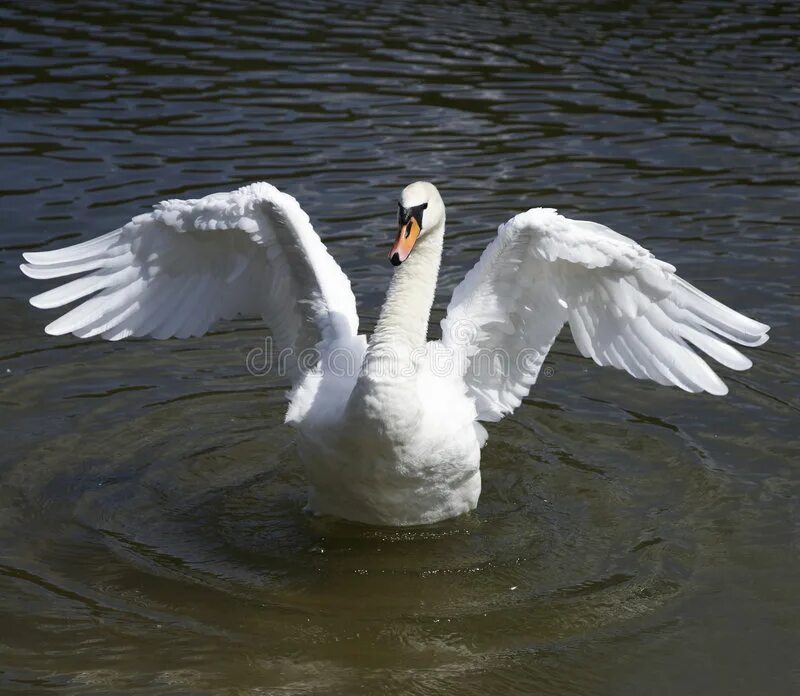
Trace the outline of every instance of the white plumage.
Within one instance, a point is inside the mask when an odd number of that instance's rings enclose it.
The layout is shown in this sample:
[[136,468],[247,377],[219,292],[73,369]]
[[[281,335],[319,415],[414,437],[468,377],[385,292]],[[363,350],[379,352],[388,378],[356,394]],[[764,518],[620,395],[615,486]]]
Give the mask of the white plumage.
[[626,370],[629,374],[689,391],[725,395],[728,388],[687,342],[728,367],[741,371],[751,366],[750,360],[718,337],[753,347],[766,341],[769,327],[731,310],[676,276],[674,266],[659,260],[634,241],[596,223],[566,219],[551,209],[535,208],[514,217],[499,228],[498,235],[453,294],[443,326],[445,344],[459,345],[455,323],[479,324],[481,334],[464,346],[469,354],[481,349],[500,349],[513,356],[528,350],[529,361],[511,361],[509,372],[493,376],[467,374],[467,384],[476,401],[481,420],[498,420],[515,409],[530,389],[549,350],[564,323],[568,323],[579,351],[599,364]]
[[46,327],[46,332],[55,335],[71,333],[83,338],[99,335],[112,341],[134,335],[158,338],[201,336],[218,320],[242,314],[261,315],[282,345],[298,350],[332,342],[341,334],[356,335],[358,324],[355,301],[347,278],[328,252],[295,199],[266,183],[257,183],[230,193],[215,194],[194,200],[169,200],[156,205],[153,212],[137,216],[126,225],[97,239],[56,251],[26,253],[22,272],[33,278],[53,278],[89,272],[84,276],[32,298],[31,303],[38,308],[55,308],[97,293]]
[[[288,373],[292,383],[287,421],[298,429],[298,446],[310,483],[309,507],[313,512],[378,524],[416,524],[443,519],[475,508],[480,491],[479,459],[487,435],[478,421],[496,421],[516,409],[529,391],[558,333],[567,322],[580,353],[598,363],[691,392],[727,393],[727,387],[696,350],[732,369],[747,370],[752,362],[726,341],[754,347],[766,341],[769,327],[728,308],[678,277],[674,269],[631,240],[597,223],[566,219],[552,209],[534,208],[508,221],[455,291],[442,324],[443,340],[428,343],[426,334],[444,239],[445,208],[436,188],[419,181],[405,189],[401,200],[401,228],[395,248],[415,249],[395,273],[375,332],[369,342],[359,334],[355,300],[346,276],[328,252],[295,199],[264,182],[199,199],[166,201],[109,234],[65,249],[24,254],[23,273],[37,279],[80,276],[30,300],[42,310],[80,303],[46,327],[46,332],[116,340],[130,336],[182,337],[203,335],[216,321],[241,314],[262,316],[280,349],[289,349]],[[311,365],[297,359],[307,350],[317,351]]]

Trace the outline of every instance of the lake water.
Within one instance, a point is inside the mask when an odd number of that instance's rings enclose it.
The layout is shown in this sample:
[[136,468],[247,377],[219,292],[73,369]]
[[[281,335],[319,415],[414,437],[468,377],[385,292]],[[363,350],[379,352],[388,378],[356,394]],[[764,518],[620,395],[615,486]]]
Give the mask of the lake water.
[[[475,3],[340,3],[295,1],[260,3],[5,3],[0,11],[3,59],[0,68],[0,313],[0,692],[72,694],[788,694],[800,691],[800,419],[797,315],[800,211],[800,11],[795,3]],[[365,329],[373,328],[391,271],[385,257],[395,229],[397,195],[405,184],[422,177],[437,182],[448,205],[448,240],[431,335],[454,287],[507,217],[538,204],[604,223],[639,240],[713,297],[773,326],[771,342],[749,353],[756,365],[746,374],[719,369],[732,390],[726,398],[691,395],[639,381],[581,358],[565,331],[532,394],[514,415],[491,427],[483,462],[484,491],[477,511],[466,517],[427,527],[385,530],[303,515],[304,482],[283,417],[285,382],[247,373],[244,356],[266,336],[256,320],[228,321],[201,340],[109,342],[46,337],[42,328],[55,315],[31,309],[26,298],[44,288],[17,272],[21,252],[82,241],[114,228],[165,197],[194,197],[264,179],[297,197],[352,281]]]

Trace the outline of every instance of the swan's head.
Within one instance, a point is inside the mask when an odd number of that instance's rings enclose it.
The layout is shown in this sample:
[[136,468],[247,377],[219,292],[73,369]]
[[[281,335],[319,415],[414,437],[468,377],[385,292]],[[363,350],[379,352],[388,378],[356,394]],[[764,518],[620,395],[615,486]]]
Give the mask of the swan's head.
[[403,191],[398,206],[398,222],[399,230],[397,238],[389,253],[390,262],[395,266],[400,265],[408,257],[417,241],[435,229],[439,229],[444,222],[445,216],[444,204],[438,191],[434,185],[428,182],[418,181],[407,186]]

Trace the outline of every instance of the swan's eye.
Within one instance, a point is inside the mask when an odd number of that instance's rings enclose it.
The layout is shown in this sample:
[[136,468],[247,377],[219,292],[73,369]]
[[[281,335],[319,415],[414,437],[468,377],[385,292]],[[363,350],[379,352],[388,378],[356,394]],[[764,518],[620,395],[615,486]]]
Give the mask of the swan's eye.
[[398,223],[401,227],[407,225],[412,218],[416,221],[419,227],[422,228],[422,220],[423,212],[429,204],[425,203],[419,205],[406,208],[398,201]]

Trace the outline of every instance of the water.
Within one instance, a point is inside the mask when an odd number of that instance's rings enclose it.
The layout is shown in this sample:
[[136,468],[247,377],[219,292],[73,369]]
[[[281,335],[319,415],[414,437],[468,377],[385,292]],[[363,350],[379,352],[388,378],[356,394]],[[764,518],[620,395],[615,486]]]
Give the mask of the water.
[[[216,3],[10,3],[0,9],[3,49],[0,82],[2,224],[0,264],[2,454],[0,458],[0,689],[5,693],[260,694],[264,693],[789,694],[800,688],[798,363],[797,300],[800,138],[800,16],[796,5],[759,3],[556,3],[348,4],[297,1],[259,4]],[[474,515],[429,527],[393,531],[304,516],[304,483],[283,418],[285,382],[247,373],[244,355],[265,338],[258,321],[233,320],[199,340],[112,344],[43,335],[48,316],[25,303],[41,286],[18,274],[19,253],[78,241],[108,231],[164,197],[197,196],[265,178],[298,198],[354,284],[364,327],[373,328],[391,270],[386,261],[400,188],[418,177],[437,182],[449,207],[447,248],[432,334],[452,289],[505,218],[532,205],[550,205],[631,234],[712,295],[774,327],[747,374],[719,370],[732,389],[728,398],[688,395],[595,367],[562,335],[535,390],[515,415],[492,427],[483,458],[484,493]]]

